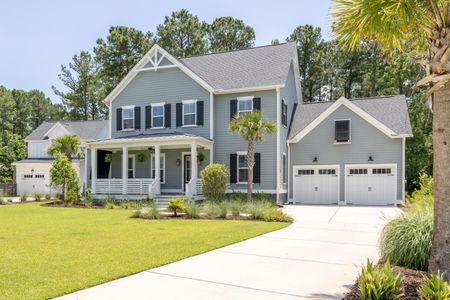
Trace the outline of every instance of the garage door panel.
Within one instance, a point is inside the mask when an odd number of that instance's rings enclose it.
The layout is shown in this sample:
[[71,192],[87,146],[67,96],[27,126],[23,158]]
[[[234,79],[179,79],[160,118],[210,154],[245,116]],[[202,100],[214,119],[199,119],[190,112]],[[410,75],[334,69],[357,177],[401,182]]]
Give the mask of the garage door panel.
[[294,202],[309,204],[332,204],[338,202],[338,186],[339,182],[338,177],[338,167],[334,166],[333,167],[325,166],[296,166],[294,169],[294,177],[293,181],[294,185],[293,189],[294,195]]

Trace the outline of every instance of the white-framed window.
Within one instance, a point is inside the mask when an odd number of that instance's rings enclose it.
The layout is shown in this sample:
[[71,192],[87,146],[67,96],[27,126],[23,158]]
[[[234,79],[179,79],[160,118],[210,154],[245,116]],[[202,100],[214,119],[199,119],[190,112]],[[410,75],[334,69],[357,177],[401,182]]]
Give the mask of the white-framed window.
[[35,178],[42,179],[46,178],[45,177],[44,174],[35,174]]
[[335,143],[350,143],[351,141],[351,121],[348,119],[344,119],[342,120],[335,120]]
[[31,174],[24,174],[23,177],[25,179],[32,179],[33,177],[33,175]]
[[282,158],[282,183],[286,183],[287,173],[287,160],[286,153],[283,153]]
[[122,130],[134,130],[134,118],[135,120],[134,111],[134,106],[125,106],[127,107],[122,107]]
[[129,156],[128,154],[128,178],[131,179],[135,178],[135,156],[134,154],[130,154]]
[[162,104],[152,104],[152,127],[153,129],[164,128],[164,121],[165,123],[164,116],[164,103],[160,103]]
[[237,152],[237,182],[240,183],[247,183],[248,179],[248,170],[247,157],[247,153],[243,152],[239,152],[238,154]]
[[[161,153],[160,156],[160,183],[164,184],[165,182],[165,153]],[[153,154],[155,153],[151,154],[151,178],[155,178],[155,154]]]
[[196,126],[197,114],[197,100],[186,100],[182,102],[184,104],[182,105],[183,111],[183,126]]
[[243,98],[238,98],[238,116],[242,114],[252,112],[253,110],[253,97],[241,97]]

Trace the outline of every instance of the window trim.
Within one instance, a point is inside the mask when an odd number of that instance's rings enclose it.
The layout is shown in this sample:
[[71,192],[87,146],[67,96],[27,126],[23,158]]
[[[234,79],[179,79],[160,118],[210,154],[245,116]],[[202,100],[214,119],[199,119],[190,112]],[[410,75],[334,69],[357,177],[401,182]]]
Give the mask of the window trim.
[[[160,170],[163,170],[163,177],[161,182],[160,180],[160,184],[165,184],[166,174],[166,157],[165,153],[160,153],[160,161],[163,161],[163,168],[160,168]],[[152,179],[154,179],[152,176],[154,168],[157,165],[153,166],[153,161],[155,158],[155,153],[151,153],[150,160],[150,170],[151,174],[150,175]],[[156,171],[155,174],[156,176]]]
[[[189,100],[183,100],[182,103],[182,127],[188,128],[191,127],[197,127],[197,99],[193,99]],[[194,114],[195,115],[194,120],[194,124],[184,124],[185,118],[184,120],[185,114],[185,104],[194,104],[195,109]],[[189,113],[189,115],[192,115],[192,113]]]
[[[337,145],[344,145],[351,144],[352,140],[352,126],[351,119],[334,119],[334,144]],[[336,129],[336,121],[349,121],[349,137],[348,141],[340,142],[336,141],[336,135],[335,137]]]
[[[133,162],[133,166],[131,169],[129,162],[128,163],[127,175],[127,179],[135,179],[136,177],[136,159],[135,154],[128,154],[128,159],[132,158]],[[133,176],[134,177],[130,178],[129,173],[130,170],[134,171],[133,172]]]
[[[254,108],[254,104],[253,102],[254,96],[247,96],[245,97],[238,97],[237,100],[237,116],[239,117],[242,111],[242,113],[252,112]],[[251,103],[251,108],[250,110],[246,110],[240,111],[239,106],[239,102],[243,102],[241,101],[250,101]]]
[[[165,127],[165,102],[161,102],[159,103],[152,103],[151,106],[151,125],[152,125],[151,129],[164,129]],[[154,116],[155,118],[154,109],[156,107],[162,107],[163,109],[162,115],[162,126],[154,126]],[[157,118],[161,117],[161,116],[158,115]]]
[[[120,131],[131,131],[135,130],[135,109],[134,111],[135,105],[130,105],[128,106],[123,106],[121,107],[122,111],[122,130]],[[127,109],[131,109],[133,114],[133,116],[132,120],[133,120],[132,124],[133,124],[132,128],[125,128],[124,123],[125,125],[125,115],[124,117],[125,110],[129,110]],[[130,120],[132,118],[127,118],[127,120]]]
[[239,151],[235,153],[237,154],[236,160],[237,158],[236,167],[237,167],[236,170],[237,174],[236,177],[237,181],[236,184],[246,184],[249,182],[247,181],[240,181],[239,170],[242,169],[247,169],[247,177],[248,175],[248,164],[246,167],[240,168],[239,165],[239,157],[242,156],[247,156],[247,151]]

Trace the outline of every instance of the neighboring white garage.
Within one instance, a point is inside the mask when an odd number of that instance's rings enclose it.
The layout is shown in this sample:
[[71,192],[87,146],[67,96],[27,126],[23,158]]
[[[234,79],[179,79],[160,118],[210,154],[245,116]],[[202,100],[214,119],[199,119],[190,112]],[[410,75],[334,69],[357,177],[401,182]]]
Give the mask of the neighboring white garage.
[[381,165],[345,165],[345,196],[347,204],[362,205],[392,205],[396,203],[397,185],[397,166],[394,164],[385,164]]
[[299,165],[297,166],[293,166],[293,198],[295,203],[310,204],[337,204],[339,200],[339,165]]

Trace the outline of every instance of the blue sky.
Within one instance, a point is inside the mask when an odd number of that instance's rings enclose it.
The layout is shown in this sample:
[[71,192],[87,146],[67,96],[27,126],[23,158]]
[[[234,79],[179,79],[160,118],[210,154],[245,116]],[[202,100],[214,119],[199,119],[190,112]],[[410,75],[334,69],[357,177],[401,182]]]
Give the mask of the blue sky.
[[39,1],[1,0],[0,7],[0,84],[10,89],[15,88],[28,90],[33,89],[43,90],[55,102],[60,102],[50,86],[62,87],[58,78],[61,64],[67,64],[73,56],[83,50],[91,51],[97,38],[106,37],[109,27],[113,25],[123,25],[137,28],[144,31],[155,31],[157,25],[163,22],[165,16],[176,10],[186,8],[202,20],[210,22],[217,17],[229,15],[241,19],[256,30],[256,46],[268,44],[276,37],[283,42],[297,25],[310,24],[321,28],[325,38],[329,39],[329,0],[229,0],[199,1],[165,0],[153,1],[125,0],[71,0],[43,0]]

